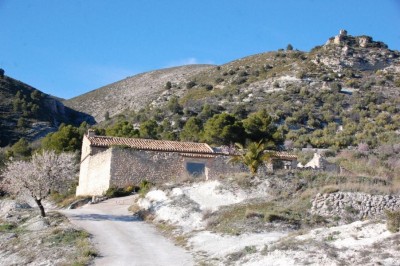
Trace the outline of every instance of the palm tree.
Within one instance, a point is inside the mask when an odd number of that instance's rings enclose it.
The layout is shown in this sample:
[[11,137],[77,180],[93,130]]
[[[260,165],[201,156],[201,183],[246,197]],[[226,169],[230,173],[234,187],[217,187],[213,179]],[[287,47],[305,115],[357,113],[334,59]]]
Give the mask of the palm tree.
[[236,143],[235,145],[241,153],[238,155],[234,155],[229,161],[232,163],[241,163],[245,164],[254,176],[257,172],[259,167],[265,162],[271,162],[271,152],[265,152],[266,148],[265,144],[262,140],[258,142],[250,142],[245,149],[242,144]]

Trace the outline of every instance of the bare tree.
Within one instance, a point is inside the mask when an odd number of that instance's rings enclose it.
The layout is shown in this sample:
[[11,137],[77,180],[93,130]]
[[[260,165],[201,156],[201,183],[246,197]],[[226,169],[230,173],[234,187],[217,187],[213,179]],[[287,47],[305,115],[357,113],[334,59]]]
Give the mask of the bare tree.
[[44,152],[34,154],[30,161],[12,161],[6,164],[5,170],[2,172],[4,186],[7,191],[14,195],[29,195],[34,199],[40,210],[42,216],[45,217],[46,215],[42,202],[52,191],[62,192],[67,189],[70,184],[70,181],[74,180],[76,169],[74,154],[66,153],[57,154],[53,151],[42,151]]

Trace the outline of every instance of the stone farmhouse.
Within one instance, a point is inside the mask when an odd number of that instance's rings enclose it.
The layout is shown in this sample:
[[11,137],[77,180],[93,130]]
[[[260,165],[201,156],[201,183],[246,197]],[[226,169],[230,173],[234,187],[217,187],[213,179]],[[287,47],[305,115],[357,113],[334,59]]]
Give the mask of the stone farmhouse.
[[[201,179],[216,179],[224,175],[248,172],[247,168],[243,165],[233,165],[228,162],[233,153],[222,149],[214,149],[205,143],[184,142],[133,138],[127,138],[103,136],[97,136],[93,130],[89,130],[83,139],[79,179],[76,195],[89,195],[93,196],[102,195],[109,187],[125,187],[131,185],[138,185],[141,181],[146,180],[155,183],[184,180],[188,178]],[[296,156],[286,153],[278,152],[273,155],[273,163],[268,167],[289,168],[295,167],[297,163]]]

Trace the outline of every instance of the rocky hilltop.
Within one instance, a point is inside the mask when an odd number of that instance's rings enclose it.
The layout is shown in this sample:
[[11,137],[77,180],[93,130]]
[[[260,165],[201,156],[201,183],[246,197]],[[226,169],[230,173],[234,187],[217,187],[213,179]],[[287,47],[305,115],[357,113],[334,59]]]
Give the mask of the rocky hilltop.
[[315,58],[317,60],[328,66],[336,71],[343,71],[344,68],[348,67],[363,71],[369,70],[374,71],[386,68],[398,61],[394,59],[399,57],[399,53],[388,49],[387,45],[382,42],[377,42],[373,41],[372,37],[366,36],[356,36],[356,37],[348,35],[346,30],[341,30],[339,35],[329,39],[323,48],[328,53],[322,53]]

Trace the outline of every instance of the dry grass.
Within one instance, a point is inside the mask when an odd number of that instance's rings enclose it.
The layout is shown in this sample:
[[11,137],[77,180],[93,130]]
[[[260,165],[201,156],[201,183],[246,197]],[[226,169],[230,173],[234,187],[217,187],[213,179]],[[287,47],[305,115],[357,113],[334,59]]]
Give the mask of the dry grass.
[[177,245],[186,248],[188,244],[188,236],[184,234],[182,234],[176,226],[163,222],[159,222],[155,224],[158,230],[166,237],[172,240]]
[[[33,209],[25,209],[23,210],[17,210],[12,214],[26,218],[15,222],[10,222],[6,220],[0,221],[0,249],[5,252],[0,255],[0,259],[3,263],[12,265],[16,264],[25,265],[30,263],[37,265],[44,265],[50,262],[59,265],[88,265],[97,254],[90,240],[90,235],[84,231],[75,229],[64,216],[57,212],[48,212],[46,219],[49,225],[41,230],[33,231],[29,230],[22,225],[32,219],[38,220]],[[12,262],[15,258],[6,256],[13,253],[18,259],[18,261]]]
[[[220,211],[207,215],[208,219],[208,229],[221,233],[234,234],[240,234],[246,232],[252,232],[268,230],[273,226],[279,226],[292,229],[311,228],[335,223],[335,219],[328,221],[322,217],[310,214],[311,202],[317,193],[333,193],[338,191],[361,192],[372,194],[393,194],[398,193],[399,188],[397,183],[389,182],[382,182],[382,180],[369,177],[351,176],[345,176],[316,171],[286,171],[276,172],[271,176],[261,177],[268,178],[271,185],[269,193],[274,197],[269,201],[263,200],[257,201],[245,202],[221,208]],[[227,179],[233,185],[238,185],[244,189],[255,185],[250,178],[244,175],[238,175]]]
[[400,210],[398,211],[390,211],[388,210],[384,213],[386,213],[387,223],[387,228],[390,232],[395,233],[400,231]]

